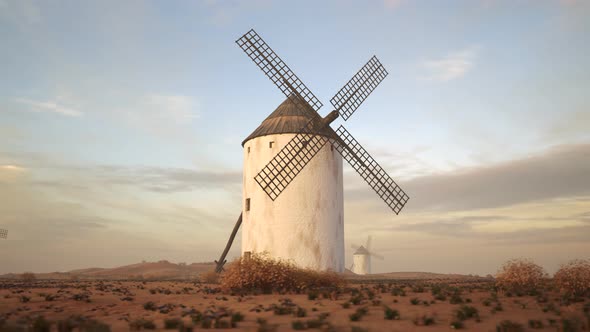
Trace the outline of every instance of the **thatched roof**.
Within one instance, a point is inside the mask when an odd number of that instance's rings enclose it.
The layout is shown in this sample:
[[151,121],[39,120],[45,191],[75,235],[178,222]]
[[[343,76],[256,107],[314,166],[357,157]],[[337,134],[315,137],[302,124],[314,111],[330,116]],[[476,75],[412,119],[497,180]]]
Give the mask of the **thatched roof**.
[[[320,118],[319,114],[313,110],[311,106],[301,99],[297,99],[301,101],[296,104],[290,98],[296,98],[292,96],[283,102],[261,123],[259,127],[255,130],[242,142],[242,147],[249,140],[254,138],[273,134],[298,133],[303,126],[305,126],[312,117]],[[316,134],[332,137],[333,135],[332,130],[327,128]]]

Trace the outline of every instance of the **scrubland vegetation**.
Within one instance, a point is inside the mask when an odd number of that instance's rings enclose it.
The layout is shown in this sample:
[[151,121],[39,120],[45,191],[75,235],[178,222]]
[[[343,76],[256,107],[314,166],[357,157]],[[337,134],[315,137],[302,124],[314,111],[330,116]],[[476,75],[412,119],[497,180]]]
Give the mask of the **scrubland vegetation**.
[[76,331],[165,330],[187,331],[207,329],[245,329],[251,331],[313,330],[322,331],[357,331],[410,330],[443,331],[458,329],[477,331],[588,331],[590,327],[590,261],[575,260],[562,265],[552,278],[540,266],[529,260],[510,260],[500,267],[495,278],[487,278],[377,281],[349,279],[335,273],[323,273],[297,268],[288,262],[270,259],[263,255],[253,255],[248,259],[240,259],[228,264],[223,274],[204,273],[197,281],[138,281],[38,280],[29,277],[18,280],[0,280],[0,331]]

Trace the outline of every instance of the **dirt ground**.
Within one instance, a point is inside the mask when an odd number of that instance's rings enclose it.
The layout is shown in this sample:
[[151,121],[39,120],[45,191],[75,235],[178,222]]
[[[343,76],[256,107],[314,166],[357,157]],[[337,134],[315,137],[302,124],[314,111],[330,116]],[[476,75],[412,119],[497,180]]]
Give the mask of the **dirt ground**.
[[[131,323],[141,319],[154,322],[156,330],[164,329],[166,319],[180,318],[185,326],[200,330],[207,326],[206,320],[211,321],[214,329],[216,319],[220,321],[217,325],[230,324],[232,314],[237,329],[247,331],[291,331],[295,327],[312,330],[316,326],[325,331],[449,331],[453,322],[462,322],[464,330],[481,331],[497,331],[497,325],[506,320],[523,325],[524,331],[540,329],[552,331],[588,329],[590,300],[586,299],[575,303],[565,303],[556,292],[543,292],[536,296],[513,296],[492,292],[490,282],[453,283],[444,281],[378,282],[363,284],[351,284],[341,292],[330,290],[309,292],[304,294],[236,295],[220,293],[217,285],[177,281],[35,281],[28,283],[11,280],[0,280],[0,331],[32,324],[31,320],[40,315],[51,322],[51,331],[58,331],[58,322],[79,314],[78,322],[91,319],[107,324],[112,331],[128,331]],[[385,307],[398,311],[399,317],[392,313],[391,320],[385,318]],[[235,312],[244,316],[241,321]]]

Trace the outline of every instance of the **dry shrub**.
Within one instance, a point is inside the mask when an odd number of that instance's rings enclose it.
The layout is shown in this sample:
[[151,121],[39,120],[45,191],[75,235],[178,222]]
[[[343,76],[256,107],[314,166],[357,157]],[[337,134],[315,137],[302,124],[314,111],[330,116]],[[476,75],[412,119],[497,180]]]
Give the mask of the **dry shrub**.
[[219,283],[219,275],[215,270],[211,270],[200,274],[199,278],[202,283],[206,283],[215,284]]
[[554,278],[555,285],[560,289],[560,291],[568,295],[578,297],[590,294],[590,260],[572,260],[566,264],[562,265],[559,270],[555,273]]
[[530,293],[536,291],[542,284],[547,275],[543,268],[529,260],[525,259],[512,259],[505,263],[501,268],[496,277],[496,286],[501,289],[506,291],[520,293]]
[[225,291],[250,292],[260,292],[264,293],[279,292],[294,292],[298,293],[310,289],[328,287],[342,287],[345,283],[344,279],[335,273],[331,272],[322,272],[299,268],[292,263],[287,261],[270,258],[267,254],[262,254],[252,253],[250,258],[241,257],[230,264],[227,268],[225,273],[221,277],[221,288]]
[[21,279],[26,282],[30,282],[36,279],[36,277],[34,273],[30,272],[25,272],[20,275]]

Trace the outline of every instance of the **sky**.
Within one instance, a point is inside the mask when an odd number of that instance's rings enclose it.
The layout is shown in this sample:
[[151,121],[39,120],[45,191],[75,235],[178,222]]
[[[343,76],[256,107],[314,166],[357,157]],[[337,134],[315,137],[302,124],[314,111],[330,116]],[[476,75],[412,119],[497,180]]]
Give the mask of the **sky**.
[[[88,267],[113,267],[142,261],[203,262],[217,259],[241,210],[242,142],[285,98],[234,42],[253,27],[325,105],[319,112],[324,115],[330,111],[329,99],[375,54],[390,74],[344,125],[411,197],[401,214],[395,215],[349,166],[344,171],[346,265],[352,264],[352,244],[362,244],[371,234],[374,251],[386,257],[372,262],[374,272],[413,271],[491,275],[510,258],[530,258],[551,273],[571,259],[590,259],[590,103],[587,90],[590,83],[590,2],[581,0],[451,1],[374,0],[307,1],[58,1],[0,0],[0,228],[8,229],[8,239],[0,239],[0,273],[64,271]],[[239,235],[228,257],[239,256]]]

